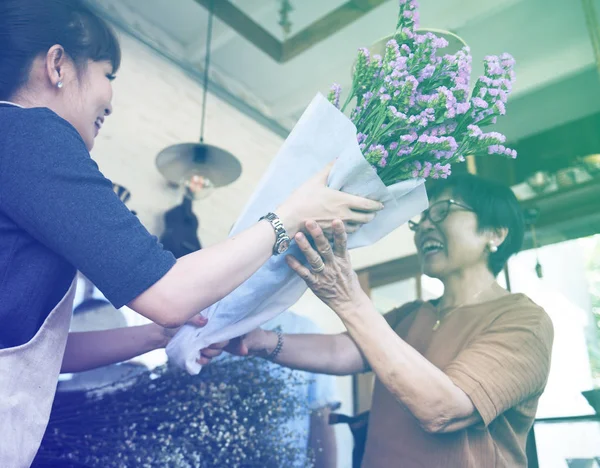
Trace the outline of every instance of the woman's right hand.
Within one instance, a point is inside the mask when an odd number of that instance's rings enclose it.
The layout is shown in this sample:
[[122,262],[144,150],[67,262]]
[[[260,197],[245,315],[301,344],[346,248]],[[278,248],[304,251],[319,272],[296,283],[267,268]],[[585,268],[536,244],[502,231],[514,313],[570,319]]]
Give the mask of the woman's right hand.
[[276,213],[282,221],[288,233],[292,237],[304,228],[304,222],[310,219],[317,222],[326,234],[330,234],[332,230],[332,222],[336,219],[341,219],[344,223],[348,233],[356,232],[360,226],[373,220],[377,212],[384,208],[382,203],[331,189],[327,187],[327,180],[333,164],[331,164],[314,176],[298,188],[278,209]]

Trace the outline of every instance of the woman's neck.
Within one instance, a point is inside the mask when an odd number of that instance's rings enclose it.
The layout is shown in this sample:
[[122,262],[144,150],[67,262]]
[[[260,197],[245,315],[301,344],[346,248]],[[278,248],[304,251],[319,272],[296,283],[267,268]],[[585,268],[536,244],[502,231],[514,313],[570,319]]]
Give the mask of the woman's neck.
[[442,279],[444,286],[444,293],[439,302],[439,308],[457,307],[482,302],[496,298],[507,293],[497,284],[495,278],[486,266],[480,267],[474,267],[458,272],[452,274]]

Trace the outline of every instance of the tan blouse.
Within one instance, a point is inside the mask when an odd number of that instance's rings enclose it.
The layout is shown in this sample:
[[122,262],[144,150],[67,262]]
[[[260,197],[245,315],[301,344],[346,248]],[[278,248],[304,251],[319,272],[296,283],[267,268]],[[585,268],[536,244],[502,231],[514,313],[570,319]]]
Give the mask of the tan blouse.
[[380,381],[376,380],[369,423],[369,429],[363,462],[364,468],[417,467],[471,468],[504,467],[514,468],[527,466],[525,451],[527,435],[533,423],[539,398],[545,387],[549,373],[553,333],[552,322],[544,310],[522,294],[511,294],[495,300],[458,309],[444,319],[437,331],[431,331],[436,319],[434,305],[420,301],[408,304],[387,314],[386,319],[399,336],[450,377],[471,399],[484,422],[453,433],[431,434],[424,431],[409,410],[392,395]]

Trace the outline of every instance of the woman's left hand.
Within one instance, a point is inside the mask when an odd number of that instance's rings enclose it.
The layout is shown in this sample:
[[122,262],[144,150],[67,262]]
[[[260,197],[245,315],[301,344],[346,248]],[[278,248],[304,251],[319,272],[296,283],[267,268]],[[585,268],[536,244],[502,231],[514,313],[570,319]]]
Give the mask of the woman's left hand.
[[[160,347],[163,348],[167,346],[170,341],[175,335],[182,327],[174,328],[169,328],[161,327],[160,325],[152,323],[151,325],[155,332],[159,333],[160,339]],[[201,328],[207,324],[208,320],[207,318],[199,314],[191,318],[186,324]]]
[[312,247],[304,233],[299,233],[294,237],[299,247],[308,261],[309,267],[305,267],[299,260],[292,256],[287,257],[288,265],[306,282],[308,286],[321,300],[338,314],[355,307],[358,301],[363,298],[364,294],[358,281],[358,277],[352,268],[349,253],[347,249],[347,235],[342,220],[336,220],[333,224],[333,248],[321,229],[315,221],[306,221],[306,230],[315,242],[316,250]]

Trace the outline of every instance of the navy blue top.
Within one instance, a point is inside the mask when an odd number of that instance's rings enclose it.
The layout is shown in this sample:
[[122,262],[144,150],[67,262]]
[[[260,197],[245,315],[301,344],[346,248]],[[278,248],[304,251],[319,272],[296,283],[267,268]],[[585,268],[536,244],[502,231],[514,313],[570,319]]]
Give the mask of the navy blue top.
[[91,158],[82,139],[74,127],[47,108],[24,109],[2,104],[0,108],[0,349],[27,343],[35,334],[51,311],[65,294],[77,269],[89,278],[117,308],[129,302],[160,279],[176,263],[173,255],[165,250],[126,207],[112,190],[112,183],[102,175],[97,165]]

